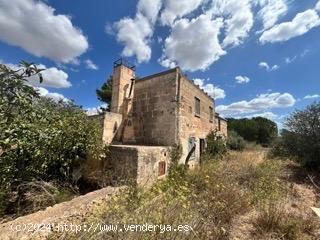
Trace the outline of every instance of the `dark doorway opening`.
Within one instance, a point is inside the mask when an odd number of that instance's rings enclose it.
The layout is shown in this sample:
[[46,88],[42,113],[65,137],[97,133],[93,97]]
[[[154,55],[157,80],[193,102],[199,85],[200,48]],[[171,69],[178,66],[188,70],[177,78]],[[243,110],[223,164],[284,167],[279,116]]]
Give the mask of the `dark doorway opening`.
[[205,139],[200,139],[200,158],[202,156],[205,151]]

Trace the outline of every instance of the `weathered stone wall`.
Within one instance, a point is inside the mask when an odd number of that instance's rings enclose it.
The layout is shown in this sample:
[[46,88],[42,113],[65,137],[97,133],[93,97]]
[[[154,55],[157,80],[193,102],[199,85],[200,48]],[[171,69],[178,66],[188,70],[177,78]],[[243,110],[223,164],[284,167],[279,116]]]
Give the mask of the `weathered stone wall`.
[[104,115],[103,120],[103,134],[102,138],[104,143],[106,144],[110,144],[115,141],[119,141],[118,140],[116,136],[118,135],[122,128],[122,115],[120,114],[110,112],[106,112]]
[[176,134],[177,130],[176,125],[177,103],[177,69],[167,71],[166,73],[157,74],[136,81],[135,85],[134,96],[132,104],[132,111],[128,114],[128,118],[126,124],[126,128],[124,132],[123,141],[124,144],[131,144],[163,146],[173,145],[176,141]]
[[131,81],[132,78],[134,78],[134,71],[131,69],[123,65],[118,65],[120,66],[115,67],[113,71],[113,78],[112,93],[111,112],[123,114],[123,104],[126,97],[128,97],[130,89]]
[[[200,155],[200,139],[205,139],[209,132],[214,129],[214,118],[215,114],[214,101],[203,91],[191,81],[185,77],[181,75],[180,82],[180,97],[179,120],[179,138],[183,148],[183,154],[181,159],[181,163],[184,163],[188,155],[190,148],[190,138],[194,138],[196,146],[195,150],[195,154],[190,159],[189,165],[191,168],[196,164],[199,159]],[[200,115],[195,115],[195,98],[200,99]],[[210,106],[212,109],[213,118],[210,120]]]
[[218,134],[223,136],[226,137],[227,137],[227,121],[224,119],[220,117],[216,117],[215,120],[215,128]]
[[[131,183],[143,186],[149,186],[153,184],[157,179],[160,179],[166,176],[168,172],[168,167],[170,163],[169,149],[168,147],[148,146],[119,145],[118,145],[111,145],[110,150],[109,157],[106,170],[107,170],[106,174],[110,174],[113,182],[118,185]],[[159,175],[159,162],[165,162],[165,174],[160,176]]]

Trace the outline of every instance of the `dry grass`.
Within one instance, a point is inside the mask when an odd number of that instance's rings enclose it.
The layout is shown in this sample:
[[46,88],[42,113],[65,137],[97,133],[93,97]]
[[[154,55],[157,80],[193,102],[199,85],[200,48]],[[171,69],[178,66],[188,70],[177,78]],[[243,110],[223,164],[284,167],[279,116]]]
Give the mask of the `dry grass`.
[[[163,224],[173,226],[181,224],[191,226],[192,230],[186,232],[168,231],[162,232],[161,230],[150,232],[133,231],[127,232],[82,232],[77,234],[60,237],[60,239],[187,239],[235,239],[233,232],[237,230],[236,222],[244,216],[252,216],[241,231],[248,229],[247,235],[240,233],[237,239],[317,239],[316,232],[319,228],[314,219],[291,212],[281,204],[290,198],[292,193],[288,183],[280,180],[283,163],[276,160],[266,159],[266,152],[258,149],[241,152],[231,152],[222,160],[207,161],[202,167],[188,172],[181,170],[175,172],[167,179],[156,184],[152,188],[147,190],[132,188],[115,197],[107,203],[97,207],[94,213],[90,219],[85,219],[85,223],[118,224]],[[59,239],[57,234],[51,239]]]

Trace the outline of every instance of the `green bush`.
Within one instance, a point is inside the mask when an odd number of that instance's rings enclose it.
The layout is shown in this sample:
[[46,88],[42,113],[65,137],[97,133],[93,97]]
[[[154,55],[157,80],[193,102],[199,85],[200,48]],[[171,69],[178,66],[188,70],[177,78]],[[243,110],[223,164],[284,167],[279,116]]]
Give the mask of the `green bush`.
[[221,156],[225,153],[226,153],[227,149],[226,145],[226,141],[224,137],[217,134],[217,132],[213,131],[211,131],[207,136],[206,140],[207,144],[206,153],[214,157]]
[[242,151],[245,147],[246,144],[244,139],[234,131],[229,131],[228,133],[227,144],[228,148],[232,150]]
[[287,119],[285,123],[285,129],[282,131],[281,136],[274,145],[271,152],[275,155],[291,157],[292,158],[306,166],[311,167],[320,167],[320,102],[313,104],[309,106],[304,110],[300,110],[296,111],[290,115]]

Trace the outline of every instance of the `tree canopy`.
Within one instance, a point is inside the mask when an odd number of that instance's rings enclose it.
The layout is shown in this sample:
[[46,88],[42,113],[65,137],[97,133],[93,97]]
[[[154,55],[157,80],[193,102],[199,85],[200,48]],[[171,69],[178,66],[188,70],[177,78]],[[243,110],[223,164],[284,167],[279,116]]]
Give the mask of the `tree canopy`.
[[249,141],[255,142],[259,144],[267,145],[269,144],[274,140],[278,133],[278,131],[276,123],[268,119],[261,117],[254,117],[256,118],[249,119],[245,118],[241,119],[228,118],[228,131],[234,131],[237,133],[246,140]]
[[111,105],[112,95],[112,77],[111,75],[107,81],[108,82],[103,83],[99,90],[98,88],[96,91],[97,96],[99,100],[107,104],[108,106],[106,110],[109,110]]
[[284,155],[291,157],[302,163],[307,166],[314,167],[320,167],[320,102],[316,102],[306,107],[307,108],[303,110],[298,110],[293,113],[286,119],[285,124],[285,129],[281,132],[281,136],[274,150],[277,154]]
[[72,176],[73,168],[84,160],[89,152],[95,153],[100,146],[100,138],[99,125],[87,116],[84,111],[73,103],[64,101],[56,102],[50,99],[40,97],[38,93],[33,87],[28,85],[28,77],[38,75],[41,81],[41,70],[36,68],[34,64],[21,63],[19,70],[13,70],[0,63],[0,201],[6,202],[6,193],[16,190],[20,183],[37,180],[55,180],[72,183]]

